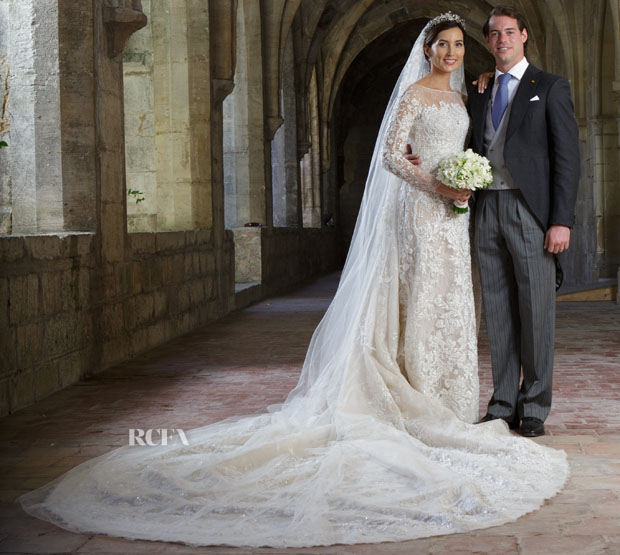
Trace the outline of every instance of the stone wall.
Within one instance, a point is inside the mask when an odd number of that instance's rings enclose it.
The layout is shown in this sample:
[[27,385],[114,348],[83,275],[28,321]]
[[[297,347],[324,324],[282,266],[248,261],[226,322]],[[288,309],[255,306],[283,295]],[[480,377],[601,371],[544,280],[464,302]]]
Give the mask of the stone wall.
[[338,269],[342,264],[343,258],[338,243],[338,231],[334,228],[315,229],[311,228],[303,229],[301,233],[296,229],[275,228],[270,232],[265,231],[262,236],[263,272],[263,295],[268,296],[277,294],[299,285],[314,276]]
[[[128,246],[123,260],[98,265],[97,236],[91,233],[0,238],[0,390],[0,415],[15,411],[83,378],[103,370],[197,327],[216,320],[235,309],[234,277],[235,265],[232,232],[226,232],[224,245],[218,248],[210,229],[180,232],[128,234]],[[250,230],[259,238],[263,257],[262,281],[245,303],[289,290],[315,276],[338,268],[341,262],[336,229],[275,229],[271,231],[259,228]]]
[[[217,251],[211,230],[159,233],[135,233],[129,235],[128,261],[108,266],[102,280],[106,301],[101,313],[102,331],[102,365],[107,367],[225,315],[234,307],[234,257],[232,235],[228,234],[222,248]],[[218,265],[218,254],[225,263]]]
[[85,375],[91,365],[94,349],[94,335],[91,297],[94,238],[92,234],[60,236],[6,237],[0,238],[0,298],[2,302],[0,309],[0,414],[11,412],[71,383]]
[[244,227],[231,229],[234,235],[235,253],[235,283],[240,284],[256,282],[260,282],[262,273],[261,238],[262,227]]
[[97,266],[96,236],[88,233],[80,234],[0,238],[0,300],[0,414],[12,412],[83,378],[131,357],[145,350],[222,316],[234,308],[234,260],[232,234],[227,234],[225,243],[218,253],[210,229],[184,232],[130,234],[126,260]]

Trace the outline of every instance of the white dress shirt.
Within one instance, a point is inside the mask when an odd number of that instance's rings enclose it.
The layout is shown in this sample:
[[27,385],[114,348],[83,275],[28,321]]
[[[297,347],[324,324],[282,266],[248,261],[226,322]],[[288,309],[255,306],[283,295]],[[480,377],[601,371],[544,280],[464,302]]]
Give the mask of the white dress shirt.
[[[507,72],[513,77],[507,82],[508,94],[508,105],[510,106],[522,77],[529,65],[529,63],[525,57]],[[499,86],[499,76],[504,74],[496,68],[495,77],[492,94],[493,103]]]

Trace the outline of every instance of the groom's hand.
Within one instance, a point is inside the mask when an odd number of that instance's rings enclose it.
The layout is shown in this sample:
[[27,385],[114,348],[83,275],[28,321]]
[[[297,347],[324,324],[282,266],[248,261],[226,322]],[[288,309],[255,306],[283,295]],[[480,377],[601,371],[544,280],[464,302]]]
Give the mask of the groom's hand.
[[551,253],[556,254],[560,253],[568,249],[570,240],[570,228],[562,225],[552,225],[547,231],[545,237],[544,248]]
[[478,93],[484,93],[489,84],[490,80],[494,77],[495,73],[493,72],[486,72],[488,73],[483,73],[479,75],[478,79],[471,83],[478,86]]
[[407,144],[406,147],[405,158],[409,161],[416,166],[420,164],[420,159],[419,155],[415,154],[412,153],[412,148],[410,144]]

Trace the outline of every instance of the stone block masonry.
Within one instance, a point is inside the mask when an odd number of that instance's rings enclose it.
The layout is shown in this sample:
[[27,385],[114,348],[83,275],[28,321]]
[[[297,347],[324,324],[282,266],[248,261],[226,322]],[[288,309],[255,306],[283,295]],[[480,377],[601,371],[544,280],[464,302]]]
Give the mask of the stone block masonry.
[[97,263],[95,235],[88,233],[0,237],[0,415],[13,412],[66,386],[224,315],[234,309],[234,249],[232,234],[227,234],[223,243],[216,250],[211,230],[129,234],[125,256],[119,261]]
[[93,266],[93,235],[88,233],[66,235],[16,236],[0,238],[0,362],[0,414],[11,412],[41,398],[86,374],[90,365],[94,337],[92,316],[91,285]]

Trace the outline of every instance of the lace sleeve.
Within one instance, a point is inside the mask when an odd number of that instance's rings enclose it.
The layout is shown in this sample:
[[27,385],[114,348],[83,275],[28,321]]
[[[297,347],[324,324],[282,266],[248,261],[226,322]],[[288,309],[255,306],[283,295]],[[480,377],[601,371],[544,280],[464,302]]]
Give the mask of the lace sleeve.
[[403,93],[388,128],[383,153],[383,166],[389,171],[410,184],[424,190],[435,191],[441,183],[433,176],[414,165],[404,157],[410,131],[415,124],[416,117],[419,113],[422,105],[413,85]]

